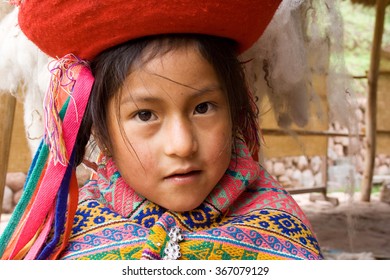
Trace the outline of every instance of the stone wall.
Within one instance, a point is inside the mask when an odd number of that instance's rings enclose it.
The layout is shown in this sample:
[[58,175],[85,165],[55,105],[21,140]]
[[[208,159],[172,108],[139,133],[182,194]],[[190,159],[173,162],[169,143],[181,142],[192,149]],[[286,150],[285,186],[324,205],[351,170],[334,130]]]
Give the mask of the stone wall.
[[11,213],[13,210],[16,204],[19,200],[22,194],[24,183],[26,179],[26,174],[22,172],[12,172],[7,174],[6,181],[5,190],[4,188],[3,206],[2,213]]
[[[273,158],[265,160],[265,167],[272,175],[278,179],[283,186],[288,187],[305,187],[309,188],[317,186],[323,186],[326,180],[329,187],[346,187],[342,184],[348,184],[352,173],[355,186],[355,188],[359,188],[362,175],[364,171],[364,162],[366,154],[365,146],[362,139],[356,140],[358,138],[344,137],[339,136],[335,137],[329,137],[328,142],[328,148],[327,167],[325,163],[326,158],[317,156],[311,157],[302,156],[283,158]],[[376,155],[374,175],[381,176],[390,176],[390,156],[382,154]],[[366,100],[363,98],[357,100],[356,118],[357,128],[358,132],[363,132],[365,128],[365,112]],[[337,123],[332,123],[329,130],[330,132],[348,133],[348,129]]]

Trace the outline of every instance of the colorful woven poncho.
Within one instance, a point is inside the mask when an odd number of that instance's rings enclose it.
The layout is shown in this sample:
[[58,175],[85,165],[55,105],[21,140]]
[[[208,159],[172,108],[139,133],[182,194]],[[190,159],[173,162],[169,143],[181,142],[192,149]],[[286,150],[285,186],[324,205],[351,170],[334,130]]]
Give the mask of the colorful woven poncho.
[[321,259],[322,257],[318,243],[304,214],[292,198],[258,163],[253,160],[244,144],[239,141],[237,158],[233,158],[224,176],[203,204],[189,212],[177,213],[166,210],[139,196],[124,182],[112,161],[104,159],[99,166],[97,179],[89,181],[80,191],[80,199],[68,247],[59,257],[66,259],[188,259],[192,260],[207,259],[237,259],[244,260],[267,259]]

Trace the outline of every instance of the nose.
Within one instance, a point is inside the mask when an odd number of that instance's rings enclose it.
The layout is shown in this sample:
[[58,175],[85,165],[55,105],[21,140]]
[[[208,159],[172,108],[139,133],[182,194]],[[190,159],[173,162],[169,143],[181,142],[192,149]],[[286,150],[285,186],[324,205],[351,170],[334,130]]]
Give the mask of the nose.
[[181,118],[175,118],[169,122],[166,126],[164,130],[165,146],[164,145],[165,153],[169,156],[173,156],[185,158],[186,157],[191,157],[197,151],[198,147],[198,141],[197,141],[193,126],[190,120],[185,119]]

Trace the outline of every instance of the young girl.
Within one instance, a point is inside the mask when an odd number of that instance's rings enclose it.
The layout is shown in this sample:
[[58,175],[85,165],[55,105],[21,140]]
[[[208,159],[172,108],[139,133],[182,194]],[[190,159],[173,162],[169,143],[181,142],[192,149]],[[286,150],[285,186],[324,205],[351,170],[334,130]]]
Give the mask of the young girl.
[[[23,196],[1,239],[0,250],[3,259],[322,259],[319,246],[306,217],[292,198],[255,160],[259,146],[256,108],[249,92],[242,65],[237,56],[252,45],[262,33],[278,7],[280,1],[231,1],[222,5],[213,1],[126,1],[57,1],[53,4],[30,0],[20,3],[19,24],[26,35],[44,51],[54,57],[61,57],[52,71],[53,75],[45,106],[47,114],[45,139],[33,161]],[[92,133],[101,153],[96,165],[89,163],[95,170],[91,180],[78,190],[74,169],[84,160],[84,150]],[[56,18],[47,20],[49,14]]]

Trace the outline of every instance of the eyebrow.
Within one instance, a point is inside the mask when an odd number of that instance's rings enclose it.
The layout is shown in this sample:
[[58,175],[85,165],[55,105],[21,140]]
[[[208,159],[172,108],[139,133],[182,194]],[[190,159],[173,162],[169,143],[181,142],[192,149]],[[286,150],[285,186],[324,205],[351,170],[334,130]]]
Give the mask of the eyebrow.
[[[130,102],[136,103],[139,102],[157,102],[161,101],[161,98],[153,96],[148,94],[149,95],[143,94],[146,93],[150,93],[147,91],[140,90],[140,94],[137,94],[137,91],[126,94],[121,98],[121,104],[124,104]],[[193,99],[197,98],[201,96],[218,90],[222,90],[222,87],[219,85],[212,85],[206,86],[200,89],[199,89],[186,85],[182,84],[184,86],[195,91],[188,93],[191,97]]]

